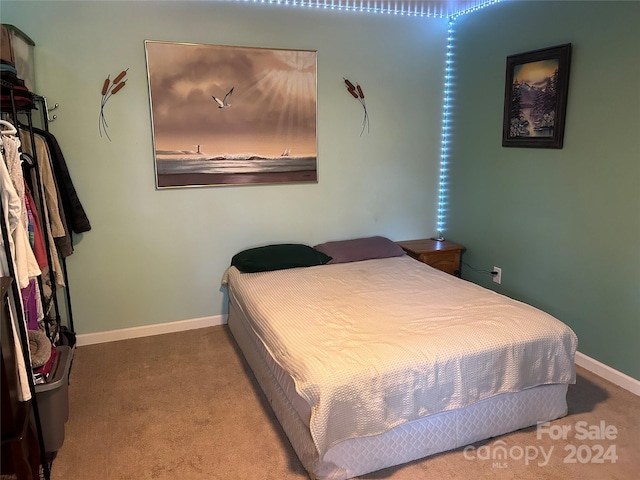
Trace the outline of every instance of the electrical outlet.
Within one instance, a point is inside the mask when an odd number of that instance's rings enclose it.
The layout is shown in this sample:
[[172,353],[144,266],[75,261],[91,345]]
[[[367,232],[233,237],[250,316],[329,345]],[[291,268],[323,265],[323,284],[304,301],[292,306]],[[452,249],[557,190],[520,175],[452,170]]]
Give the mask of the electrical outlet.
[[497,273],[493,275],[493,282],[498,283],[496,284],[501,284],[501,277],[502,271],[500,267],[494,266],[493,268],[493,272],[497,272]]

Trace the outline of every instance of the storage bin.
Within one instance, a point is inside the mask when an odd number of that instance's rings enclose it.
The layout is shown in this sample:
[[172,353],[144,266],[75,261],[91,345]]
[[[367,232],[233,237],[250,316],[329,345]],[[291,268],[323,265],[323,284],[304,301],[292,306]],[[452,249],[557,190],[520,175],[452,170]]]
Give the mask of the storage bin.
[[[3,59],[10,56],[11,60],[17,71],[17,77],[24,81],[25,87],[32,92],[36,91],[35,86],[35,74],[34,51],[35,43],[29,36],[13,25],[7,24],[3,24],[3,53],[2,52]],[[6,47],[10,48],[10,52],[5,52]],[[5,38],[5,31],[7,34]]]
[[64,427],[69,415],[68,393],[69,375],[74,352],[69,346],[57,346],[58,363],[54,373],[49,382],[35,386],[36,396],[45,449],[46,452],[57,452],[62,445],[64,440]]

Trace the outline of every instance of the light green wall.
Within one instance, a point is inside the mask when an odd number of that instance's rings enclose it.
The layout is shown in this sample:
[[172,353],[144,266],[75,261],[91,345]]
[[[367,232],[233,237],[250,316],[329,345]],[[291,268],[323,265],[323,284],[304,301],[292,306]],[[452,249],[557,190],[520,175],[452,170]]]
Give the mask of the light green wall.
[[[16,2],[2,0],[0,21],[16,25],[36,41],[37,90],[60,107],[51,129],[61,143],[77,189],[94,228],[76,239],[76,251],[68,263],[76,326],[79,334],[223,314],[227,308],[218,282],[232,255],[242,248],[273,242],[296,241],[307,243],[379,233],[398,240],[432,235],[436,209],[442,81],[446,35],[445,20],[214,2]],[[503,267],[503,284],[498,287],[486,276],[464,268],[466,278],[533,304],[559,317],[577,331],[581,352],[639,379],[638,349],[640,342],[640,133],[638,2],[505,2],[458,19],[455,25],[455,79],[447,236],[468,246],[465,260],[477,268]],[[264,47],[318,50],[319,184],[155,190],[144,46],[144,39]],[[569,42],[574,44],[564,150],[507,149],[500,146],[506,55]],[[111,144],[97,135],[101,81],[128,66],[128,86],[108,104]],[[366,89],[372,134],[359,137],[362,112],[344,89],[342,76],[358,80]]]
[[[579,337],[579,351],[633,377],[640,380],[640,52],[640,2],[517,2],[505,2],[459,19],[455,25],[455,96],[452,120],[450,204],[447,237],[466,245],[465,261],[475,268],[490,269],[495,265],[502,268],[502,285],[493,284],[489,275],[463,268],[463,277],[542,308],[570,325]],[[506,55],[572,42],[573,47],[564,146],[561,150],[502,148],[501,141]]]
[[[397,240],[434,235],[437,196],[446,20],[223,2],[54,2],[1,1],[2,22],[17,26],[36,41],[36,81],[39,93],[60,104],[50,128],[60,142],[77,190],[94,228],[77,240],[76,251],[68,260],[75,326],[80,334],[218,315],[227,312],[219,281],[233,254],[244,248],[275,242],[317,243],[328,240],[378,234]],[[277,48],[317,50],[319,184],[173,189],[155,190],[144,39]],[[106,111],[112,143],[98,135],[98,119],[103,79],[129,67],[127,87],[110,100]],[[359,82],[364,87],[370,119],[370,134],[360,137],[363,108],[345,91],[343,76]]]

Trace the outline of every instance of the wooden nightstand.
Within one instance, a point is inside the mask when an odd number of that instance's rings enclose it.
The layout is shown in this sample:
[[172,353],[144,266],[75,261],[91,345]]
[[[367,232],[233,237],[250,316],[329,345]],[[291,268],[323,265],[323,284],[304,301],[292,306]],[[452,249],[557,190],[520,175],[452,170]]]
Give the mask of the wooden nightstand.
[[416,259],[433,267],[450,274],[460,277],[461,267],[461,255],[467,249],[463,246],[446,240],[440,241],[432,239],[421,239],[396,242],[407,254]]

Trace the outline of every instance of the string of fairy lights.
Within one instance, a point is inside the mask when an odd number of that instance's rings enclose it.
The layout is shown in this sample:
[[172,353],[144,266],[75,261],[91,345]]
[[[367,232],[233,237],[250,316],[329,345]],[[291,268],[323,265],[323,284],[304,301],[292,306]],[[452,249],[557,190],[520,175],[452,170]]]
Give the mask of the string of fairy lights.
[[286,5],[312,8],[351,11],[397,15],[418,16],[442,18],[452,18],[476,11],[502,0],[479,0],[462,4],[460,10],[451,11],[449,2],[426,2],[402,0],[279,0],[234,0],[238,2],[262,4]]

